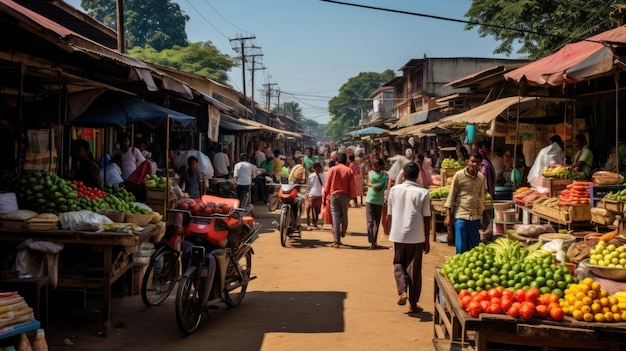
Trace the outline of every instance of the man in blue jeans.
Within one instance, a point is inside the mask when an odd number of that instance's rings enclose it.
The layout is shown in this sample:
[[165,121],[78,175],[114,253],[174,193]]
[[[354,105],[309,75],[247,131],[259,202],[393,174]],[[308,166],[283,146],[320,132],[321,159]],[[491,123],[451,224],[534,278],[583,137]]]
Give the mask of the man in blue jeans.
[[481,217],[482,219],[482,229],[486,230],[490,224],[490,220],[489,211],[485,211],[485,203],[486,181],[484,175],[479,172],[482,160],[482,156],[474,150],[470,155],[468,166],[455,174],[453,178],[448,197],[444,206],[446,209],[446,215],[444,223],[449,232],[454,228],[455,232],[455,246],[457,254],[467,251],[478,245],[480,242]]
[[248,155],[243,152],[240,156],[240,161],[234,167],[234,178],[236,185],[236,189],[238,198],[240,202],[240,206],[244,206],[244,200],[246,196],[249,192],[254,177],[254,173],[256,166],[248,162]]

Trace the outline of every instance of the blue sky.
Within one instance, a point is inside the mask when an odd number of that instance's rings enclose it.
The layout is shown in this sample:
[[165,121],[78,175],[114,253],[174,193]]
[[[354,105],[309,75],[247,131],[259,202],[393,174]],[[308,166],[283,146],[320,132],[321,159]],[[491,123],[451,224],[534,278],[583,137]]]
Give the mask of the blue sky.
[[[507,57],[491,54],[498,44],[490,37],[480,38],[476,30],[466,31],[463,24],[328,3],[317,0],[186,0],[176,1],[190,18],[186,26],[189,42],[210,41],[223,53],[233,56],[239,56],[232,48],[233,43],[228,39],[253,36],[257,39],[247,43],[259,47],[254,53],[263,53],[262,64],[266,69],[255,71],[255,100],[265,107],[264,83],[276,83],[273,88],[281,90],[280,102],[294,101],[299,103],[305,117],[323,123],[328,122],[327,103],[347,80],[363,72],[381,72],[387,69],[397,70],[412,58],[431,57]],[[351,0],[346,2],[460,19],[469,8],[471,1],[449,0],[428,1],[424,0]],[[230,84],[236,89],[242,91],[243,84],[241,70],[235,67],[230,74]],[[246,71],[247,96],[251,95],[251,72]],[[69,0],[70,4],[80,8],[80,0]],[[278,100],[273,99],[271,103],[274,107]],[[518,57],[514,53],[510,58]]]

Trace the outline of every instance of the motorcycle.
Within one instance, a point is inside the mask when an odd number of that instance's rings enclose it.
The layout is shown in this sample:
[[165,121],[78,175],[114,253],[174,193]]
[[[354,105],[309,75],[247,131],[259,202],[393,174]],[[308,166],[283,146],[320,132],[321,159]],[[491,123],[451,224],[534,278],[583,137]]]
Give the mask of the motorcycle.
[[299,190],[307,185],[303,184],[297,184],[289,183],[287,184],[281,184],[278,193],[278,198],[281,204],[281,207],[278,227],[280,235],[281,246],[286,247],[289,245],[288,239],[296,238],[297,239],[301,238],[301,233],[300,216],[302,212],[302,208],[305,201],[304,197],[299,195]]
[[251,275],[252,259],[253,250],[251,244],[258,238],[260,226],[250,215],[252,208],[252,204],[244,209],[236,208],[240,202],[236,199],[222,199],[227,205],[229,200],[231,208],[227,214],[215,214],[205,217],[189,215],[190,220],[185,229],[186,236],[185,241],[190,242],[189,256],[186,262],[187,267],[177,289],[175,304],[176,318],[179,328],[186,336],[195,332],[199,326],[202,319],[203,312],[218,308],[217,304],[223,302],[229,307],[234,307],[240,304],[244,297],[249,282],[257,277]]

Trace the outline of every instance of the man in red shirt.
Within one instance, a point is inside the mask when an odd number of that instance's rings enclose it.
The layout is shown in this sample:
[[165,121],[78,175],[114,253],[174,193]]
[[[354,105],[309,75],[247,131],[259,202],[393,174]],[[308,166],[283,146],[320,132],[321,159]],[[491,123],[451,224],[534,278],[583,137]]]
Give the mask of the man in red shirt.
[[347,155],[344,153],[340,153],[337,158],[337,164],[328,170],[327,179],[324,188],[324,195],[325,199],[330,196],[330,202],[332,218],[333,241],[332,247],[339,248],[341,244],[340,238],[345,236],[348,224],[348,217],[347,215],[350,199],[356,197],[355,180],[355,176],[353,172],[347,165]]

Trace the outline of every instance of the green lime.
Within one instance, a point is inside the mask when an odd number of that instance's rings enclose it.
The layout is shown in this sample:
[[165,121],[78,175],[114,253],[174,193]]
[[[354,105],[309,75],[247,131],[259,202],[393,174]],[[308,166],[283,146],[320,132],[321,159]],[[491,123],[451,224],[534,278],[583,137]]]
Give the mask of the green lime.
[[561,298],[565,297],[564,296],[564,293],[562,289],[558,288],[554,289],[553,288],[552,293],[553,293],[557,295]]
[[546,285],[546,278],[544,277],[538,277],[536,278],[535,279],[536,284],[537,282],[538,287],[541,287]]
[[507,287],[514,287],[516,283],[516,281],[512,279],[511,279],[507,281]]
[[545,275],[545,271],[542,269],[537,269],[535,272],[535,276],[538,277],[544,277]]
[[513,290],[516,290],[521,288],[524,286],[520,283],[518,282],[513,286]]
[[547,279],[553,279],[553,275],[554,273],[550,270],[546,270],[544,278],[545,277]]
[[476,282],[473,280],[468,280],[466,283],[468,288],[475,288],[476,286]]
[[542,295],[543,294],[549,293],[551,292],[551,288],[550,288],[546,286],[544,286],[539,289]]
[[553,289],[557,287],[556,281],[552,279],[546,281],[546,286],[550,288],[551,289]]
[[557,288],[563,290],[565,290],[567,286],[567,283],[566,282],[561,280],[562,281],[557,281]]

